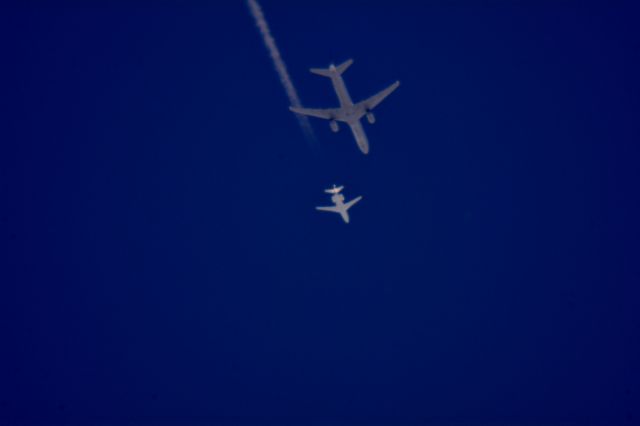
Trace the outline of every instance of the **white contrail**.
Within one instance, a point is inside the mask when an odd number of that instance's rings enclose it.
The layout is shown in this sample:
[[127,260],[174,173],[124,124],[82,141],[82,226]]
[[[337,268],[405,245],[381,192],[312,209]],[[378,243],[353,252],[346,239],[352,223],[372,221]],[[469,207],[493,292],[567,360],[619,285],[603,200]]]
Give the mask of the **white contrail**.
[[[263,38],[265,44],[273,61],[275,68],[284,87],[291,105],[295,107],[300,107],[302,106],[297,92],[289,75],[285,64],[281,56],[280,52],[272,35],[261,8],[257,0],[247,0],[248,5]],[[315,136],[308,119],[306,116],[295,114],[304,133],[309,142],[315,141]]]

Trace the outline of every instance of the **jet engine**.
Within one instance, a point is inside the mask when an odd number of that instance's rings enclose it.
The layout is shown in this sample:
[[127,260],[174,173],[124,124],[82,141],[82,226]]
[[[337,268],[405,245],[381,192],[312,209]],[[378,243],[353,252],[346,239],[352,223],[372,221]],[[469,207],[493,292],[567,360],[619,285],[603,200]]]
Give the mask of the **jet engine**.
[[367,119],[370,124],[374,124],[375,122],[375,115],[371,112],[370,111],[366,113],[366,115]]
[[338,132],[339,130],[339,126],[336,120],[331,120],[330,123],[330,127],[333,132]]

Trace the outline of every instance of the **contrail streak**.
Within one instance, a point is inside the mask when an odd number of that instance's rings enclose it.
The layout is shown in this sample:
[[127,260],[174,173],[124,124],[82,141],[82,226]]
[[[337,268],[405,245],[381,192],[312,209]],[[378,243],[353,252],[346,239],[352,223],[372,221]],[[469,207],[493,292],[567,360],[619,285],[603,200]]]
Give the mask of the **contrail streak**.
[[[253,16],[262,36],[264,43],[268,50],[276,70],[283,85],[291,105],[295,107],[302,107],[300,100],[275,41],[272,35],[261,8],[257,0],[247,0],[250,11]],[[307,117],[299,114],[295,114],[306,138],[311,143],[316,140],[315,135]]]

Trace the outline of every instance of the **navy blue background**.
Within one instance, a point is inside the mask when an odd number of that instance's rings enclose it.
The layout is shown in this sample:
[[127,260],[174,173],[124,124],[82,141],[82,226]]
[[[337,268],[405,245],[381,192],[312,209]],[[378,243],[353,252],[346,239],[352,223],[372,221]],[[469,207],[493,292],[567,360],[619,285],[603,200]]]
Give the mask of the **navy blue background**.
[[[329,422],[571,422],[637,423],[640,416],[639,216],[640,10],[635,1],[264,1],[262,6],[305,106],[330,107],[338,103],[328,81],[306,70],[355,58],[344,77],[354,99],[361,100],[399,78],[402,86],[377,109],[377,124],[366,125],[372,152],[362,156],[348,130],[333,135],[326,122],[312,119],[318,141],[305,141],[245,2],[6,2],[0,14],[2,109],[0,152],[0,420],[23,421]],[[323,188],[343,183],[347,198],[363,195],[347,226],[335,215],[316,212],[313,207],[330,202]]]

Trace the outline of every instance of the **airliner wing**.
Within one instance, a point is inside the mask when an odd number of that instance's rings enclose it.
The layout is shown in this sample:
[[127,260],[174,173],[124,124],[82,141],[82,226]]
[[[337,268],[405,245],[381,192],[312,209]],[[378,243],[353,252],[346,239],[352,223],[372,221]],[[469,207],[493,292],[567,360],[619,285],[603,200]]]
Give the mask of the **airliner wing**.
[[400,85],[400,81],[397,81],[385,89],[365,100],[359,103],[359,105],[363,105],[366,110],[372,110],[378,105]]
[[338,119],[340,110],[339,108],[321,109],[300,108],[296,107],[290,107],[289,109],[293,112],[299,114],[320,118],[330,120],[334,119]]
[[345,208],[345,210],[347,210],[355,204],[362,199],[362,196],[359,196],[344,204]]

